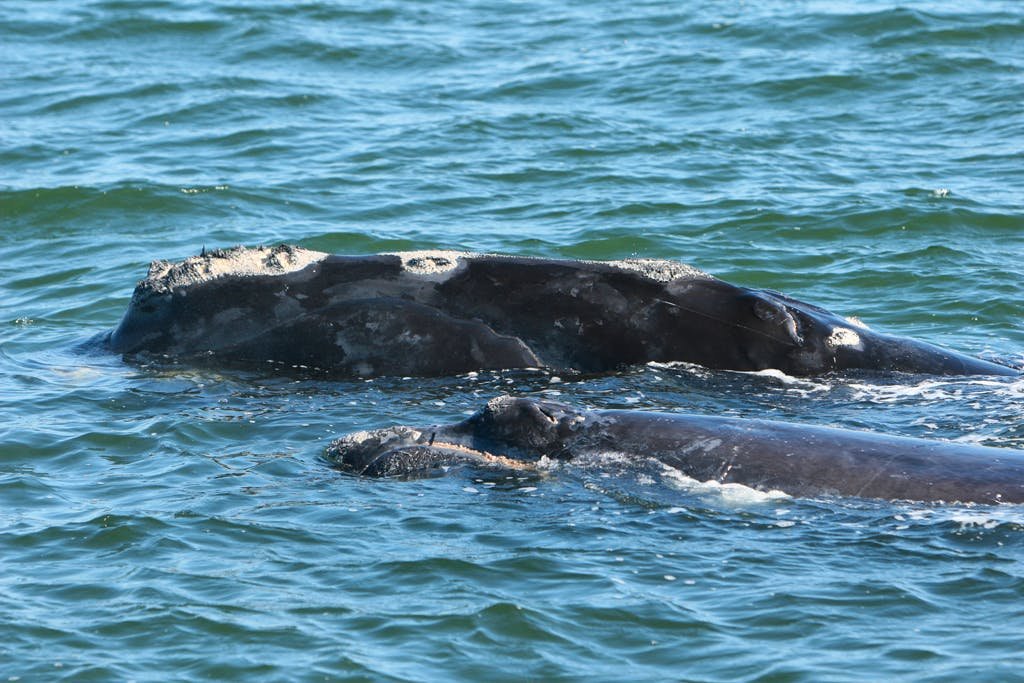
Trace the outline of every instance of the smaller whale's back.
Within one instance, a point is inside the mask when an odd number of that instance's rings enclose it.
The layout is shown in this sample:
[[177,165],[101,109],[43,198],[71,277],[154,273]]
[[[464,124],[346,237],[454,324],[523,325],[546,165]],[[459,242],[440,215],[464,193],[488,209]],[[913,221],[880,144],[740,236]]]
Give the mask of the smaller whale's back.
[[1024,503],[1024,452],[1012,450],[773,421],[636,411],[578,411],[562,403],[526,398],[499,397],[466,420],[451,425],[388,428],[343,436],[328,447],[328,458],[343,469],[372,476],[419,476],[442,473],[457,463],[524,468],[544,458],[601,465],[611,455],[619,467],[625,461],[644,468],[655,462],[700,482],[736,483],[764,491],[778,490],[801,497],[840,496],[936,502],[987,503]]
[[[837,495],[900,500],[990,503],[1024,503],[1024,452],[1014,450],[775,421],[705,416],[606,411],[596,412],[594,430],[608,446],[652,457],[696,480],[743,484],[761,490],[778,489],[795,496]],[[601,447],[591,441],[587,449]]]

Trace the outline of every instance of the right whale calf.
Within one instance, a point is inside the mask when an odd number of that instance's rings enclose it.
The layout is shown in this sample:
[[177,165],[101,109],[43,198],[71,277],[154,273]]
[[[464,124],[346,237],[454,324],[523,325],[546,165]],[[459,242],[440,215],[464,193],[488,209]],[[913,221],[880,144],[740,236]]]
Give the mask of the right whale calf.
[[678,262],[645,259],[605,262],[473,254],[457,252],[411,252],[362,256],[339,256],[283,245],[269,249],[214,249],[180,263],[154,262],[147,278],[138,283],[121,324],[105,338],[111,351],[206,363],[313,367],[339,376],[444,375],[491,369],[543,367],[558,371],[605,372],[650,361],[695,363],[709,368],[748,371],[775,369],[797,376],[853,369],[956,375],[1019,375],[1018,370],[909,338],[876,332],[824,309],[772,291],[735,286]]
[[1024,451],[765,420],[618,410],[580,410],[553,401],[507,397],[496,398],[472,416],[455,424],[420,427],[397,426],[349,434],[334,441],[327,449],[327,459],[343,470],[367,476],[423,477],[439,475],[458,465],[497,465],[510,468],[528,468],[542,458],[586,463],[612,455],[616,461],[640,465],[654,461],[701,482],[738,483],[763,491],[778,490],[799,497],[841,496],[934,502],[987,503],[1024,503]]

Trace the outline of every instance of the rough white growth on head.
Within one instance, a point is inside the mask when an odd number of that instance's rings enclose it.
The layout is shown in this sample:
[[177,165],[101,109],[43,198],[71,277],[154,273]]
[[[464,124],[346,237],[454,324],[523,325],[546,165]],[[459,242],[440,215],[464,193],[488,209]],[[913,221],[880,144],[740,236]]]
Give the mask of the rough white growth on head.
[[330,449],[343,449],[368,445],[379,447],[383,447],[395,441],[404,442],[411,440],[415,441],[421,437],[422,433],[412,428],[406,427],[388,427],[378,429],[353,432],[338,438],[331,444]]
[[459,260],[476,256],[477,254],[470,252],[463,252],[448,250],[418,250],[420,251],[397,252],[386,252],[387,254],[398,256],[402,261],[403,269],[412,273],[426,275],[434,275],[448,272],[457,268]]
[[190,257],[179,263],[158,260],[151,263],[145,283],[156,291],[168,291],[227,276],[280,275],[300,270],[327,257],[328,254],[294,246],[280,245],[272,248],[249,248],[240,246],[227,249],[216,249],[197,256]]
[[[300,270],[327,257],[326,253],[288,245],[279,245],[272,248],[260,247],[256,248],[238,247],[211,250],[176,263],[160,260],[151,262],[147,278],[143,282],[150,291],[165,292],[227,276],[282,275]],[[479,257],[543,261],[531,257],[485,254],[447,250],[421,250],[402,252],[385,252],[400,258],[404,270],[411,274],[432,279],[437,276],[446,277],[458,269],[461,262]],[[578,263],[610,266],[637,273],[659,282],[668,282],[681,278],[710,278],[711,276],[691,266],[679,262],[656,259],[628,259],[617,261],[602,261],[582,260]]]
[[[407,272],[423,275],[437,275],[456,270],[460,260],[478,257],[519,259],[526,260],[544,260],[535,257],[477,253],[448,250],[422,250],[403,252],[386,252],[402,259],[402,266]],[[658,282],[668,282],[680,278],[710,278],[708,274],[696,268],[680,262],[657,259],[627,259],[614,261],[580,260],[578,263],[607,265],[639,273]]]
[[515,403],[517,399],[510,395],[502,395],[488,401],[486,405],[486,410],[494,412],[502,410],[504,406]]
[[651,279],[661,282],[669,282],[681,278],[711,278],[708,274],[692,266],[681,262],[658,259],[627,259],[619,261],[608,262],[623,269],[638,272]]
[[839,327],[834,327],[826,342],[827,346],[832,349],[836,349],[843,346],[858,348],[862,348],[862,341],[859,335],[853,330],[849,328]]
[[844,319],[852,325],[861,329],[870,330],[869,326],[857,317],[849,316]]

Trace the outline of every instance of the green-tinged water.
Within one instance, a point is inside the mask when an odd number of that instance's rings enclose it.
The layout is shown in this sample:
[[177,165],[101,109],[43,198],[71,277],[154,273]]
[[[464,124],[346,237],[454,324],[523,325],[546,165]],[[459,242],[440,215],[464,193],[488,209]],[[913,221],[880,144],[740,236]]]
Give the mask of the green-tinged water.
[[552,396],[576,405],[752,416],[1024,449],[1024,381],[1008,379],[859,375],[807,379],[648,365],[601,378],[522,371],[447,378],[331,381],[252,372],[140,367],[82,344],[117,323],[150,259],[181,259],[206,247],[287,242],[341,254],[432,247],[585,258],[660,257],[685,261],[737,284],[773,288],[896,332],[1017,366],[1024,363],[1024,6],[1017,2],[579,2],[287,2],[280,0],[25,1],[0,3],[0,676],[11,680],[383,680],[1024,681],[1024,509],[803,499],[698,490],[681,481],[569,466],[522,478],[466,474],[415,482],[361,480],[330,469],[321,453],[336,434],[382,425],[451,422],[500,394]]

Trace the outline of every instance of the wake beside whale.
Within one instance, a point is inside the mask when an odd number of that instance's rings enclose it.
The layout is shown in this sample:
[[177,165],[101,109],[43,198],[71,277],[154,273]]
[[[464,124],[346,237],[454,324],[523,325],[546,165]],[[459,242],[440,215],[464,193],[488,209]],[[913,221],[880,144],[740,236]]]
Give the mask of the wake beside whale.
[[136,288],[121,324],[104,339],[109,350],[129,356],[143,354],[189,362],[260,365],[268,363],[315,368],[337,376],[446,375],[479,370],[542,367],[560,371],[603,372],[650,361],[685,361],[710,368],[751,371],[775,369],[797,376],[853,369],[956,375],[1019,375],[1017,370],[916,340],[877,332],[816,306],[770,291],[732,285],[679,262],[652,260],[598,262],[439,252],[411,252],[365,256],[337,256],[284,245],[273,248],[213,250],[175,264],[157,260]]

